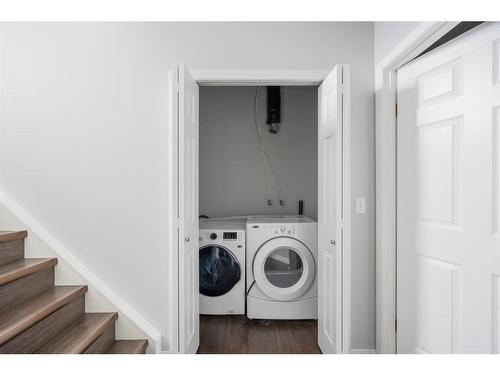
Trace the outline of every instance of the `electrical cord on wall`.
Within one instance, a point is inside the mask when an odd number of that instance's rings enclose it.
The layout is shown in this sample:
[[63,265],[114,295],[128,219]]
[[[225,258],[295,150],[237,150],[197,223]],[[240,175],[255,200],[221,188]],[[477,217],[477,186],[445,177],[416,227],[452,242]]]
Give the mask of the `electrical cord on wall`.
[[283,197],[283,193],[282,189],[276,169],[273,167],[272,162],[261,134],[260,129],[258,125],[257,115],[258,107],[258,102],[261,86],[258,86],[255,97],[254,106],[254,122],[259,142],[261,146],[261,152],[265,169],[267,187],[268,191],[268,205],[272,205],[271,194],[272,193],[269,178],[269,170],[271,170],[275,180],[278,187],[280,199],[280,205],[284,206],[285,202]]
[[251,285],[249,289],[248,290],[248,291],[245,296],[245,297],[249,297],[248,296],[251,290],[255,283],[255,280],[254,280]]
[[254,123],[256,130],[258,139],[261,146],[261,153],[264,166],[265,170],[266,181],[267,185],[268,201],[267,200],[268,205],[272,205],[271,194],[271,184],[270,186],[268,167],[266,159],[262,137],[260,130],[258,126],[257,115],[258,99],[261,86],[258,86],[255,97],[254,106]]

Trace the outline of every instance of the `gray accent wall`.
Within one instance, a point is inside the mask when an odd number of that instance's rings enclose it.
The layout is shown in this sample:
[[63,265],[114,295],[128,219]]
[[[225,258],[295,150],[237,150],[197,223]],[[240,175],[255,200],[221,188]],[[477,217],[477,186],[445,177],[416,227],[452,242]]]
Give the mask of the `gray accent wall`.
[[304,200],[304,214],[317,219],[317,87],[283,87],[282,92],[282,125],[278,134],[271,134],[266,123],[266,90],[263,86],[260,91],[257,118],[261,133],[281,182],[285,204],[281,207],[279,190],[272,174],[269,175],[272,191],[272,207],[267,204],[267,187],[264,166],[254,122],[254,103],[257,87],[239,87],[201,86],[200,94],[200,213],[212,217],[258,214],[296,214],[298,210],[298,200]]

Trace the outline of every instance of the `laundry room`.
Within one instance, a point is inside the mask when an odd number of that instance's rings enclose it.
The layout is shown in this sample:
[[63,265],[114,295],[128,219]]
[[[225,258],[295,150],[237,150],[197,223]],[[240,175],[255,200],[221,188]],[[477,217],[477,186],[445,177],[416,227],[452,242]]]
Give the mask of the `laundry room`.
[[200,300],[200,342],[199,353],[320,353],[317,343],[317,283],[316,278],[317,246],[318,158],[318,87],[314,85],[288,86],[228,86],[208,85],[199,88],[199,188],[200,242],[199,262]]

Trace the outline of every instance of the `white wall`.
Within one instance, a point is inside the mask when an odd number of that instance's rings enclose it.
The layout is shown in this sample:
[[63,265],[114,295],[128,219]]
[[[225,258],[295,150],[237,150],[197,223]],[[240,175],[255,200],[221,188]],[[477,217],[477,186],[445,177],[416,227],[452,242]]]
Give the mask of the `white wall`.
[[164,334],[163,349],[168,350],[168,244],[166,236],[168,206],[166,193],[169,182],[166,177],[167,155],[167,76],[171,62],[185,62],[192,69],[329,69],[338,63],[351,63],[352,77],[353,197],[367,196],[368,215],[353,216],[353,348],[374,348],[374,160],[373,23],[5,23],[0,25],[0,122],[1,126],[0,187],[124,299]]
[[374,22],[374,57],[375,65],[379,63],[393,49],[421,23],[419,22]]
[[[128,317],[133,317],[135,314],[129,314],[130,311],[124,311],[123,307],[129,310],[130,306],[125,306],[121,303],[113,304],[111,301],[115,302],[116,298],[109,298],[100,293],[105,291],[94,285],[95,277],[85,278],[80,269],[76,271],[77,267],[73,267],[66,258],[62,257],[60,252],[54,250],[47,241],[47,239],[40,236],[43,233],[37,233],[37,229],[32,226],[34,223],[29,219],[25,220],[24,213],[15,212],[11,211],[13,208],[10,201],[4,195],[0,193],[0,227],[12,230],[28,230],[28,236],[25,241],[25,257],[30,258],[42,258],[53,257],[58,258],[58,263],[55,269],[55,281],[56,285],[87,285],[88,289],[85,298],[85,310],[88,312],[118,312],[119,318],[115,325],[115,333],[117,339],[131,339],[146,338],[150,341],[147,349],[148,353],[154,353],[156,348],[156,344],[159,334],[156,329],[143,326],[142,330]],[[154,335],[148,335],[148,331],[154,331]]]
[[266,123],[266,88],[261,88],[259,98],[258,118],[262,136],[278,174],[284,195],[285,206],[280,206],[279,190],[270,173],[273,206],[267,205],[267,187],[264,167],[254,122],[254,103],[257,87],[205,87],[200,88],[200,213],[213,217],[258,214],[297,214],[299,198],[304,200],[304,214],[317,219],[317,87],[283,87],[282,92],[282,125],[278,134],[271,134]]

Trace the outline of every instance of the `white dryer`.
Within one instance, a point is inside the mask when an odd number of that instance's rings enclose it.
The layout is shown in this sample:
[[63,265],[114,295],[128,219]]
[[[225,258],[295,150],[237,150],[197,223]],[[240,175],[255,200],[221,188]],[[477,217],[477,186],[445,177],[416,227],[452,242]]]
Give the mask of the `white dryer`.
[[245,224],[246,220],[220,220],[200,219],[199,229],[199,276],[200,302],[199,306],[200,314],[222,315],[237,314],[245,314]]
[[305,216],[249,216],[246,226],[247,244],[247,317],[253,319],[317,319],[317,222]]

